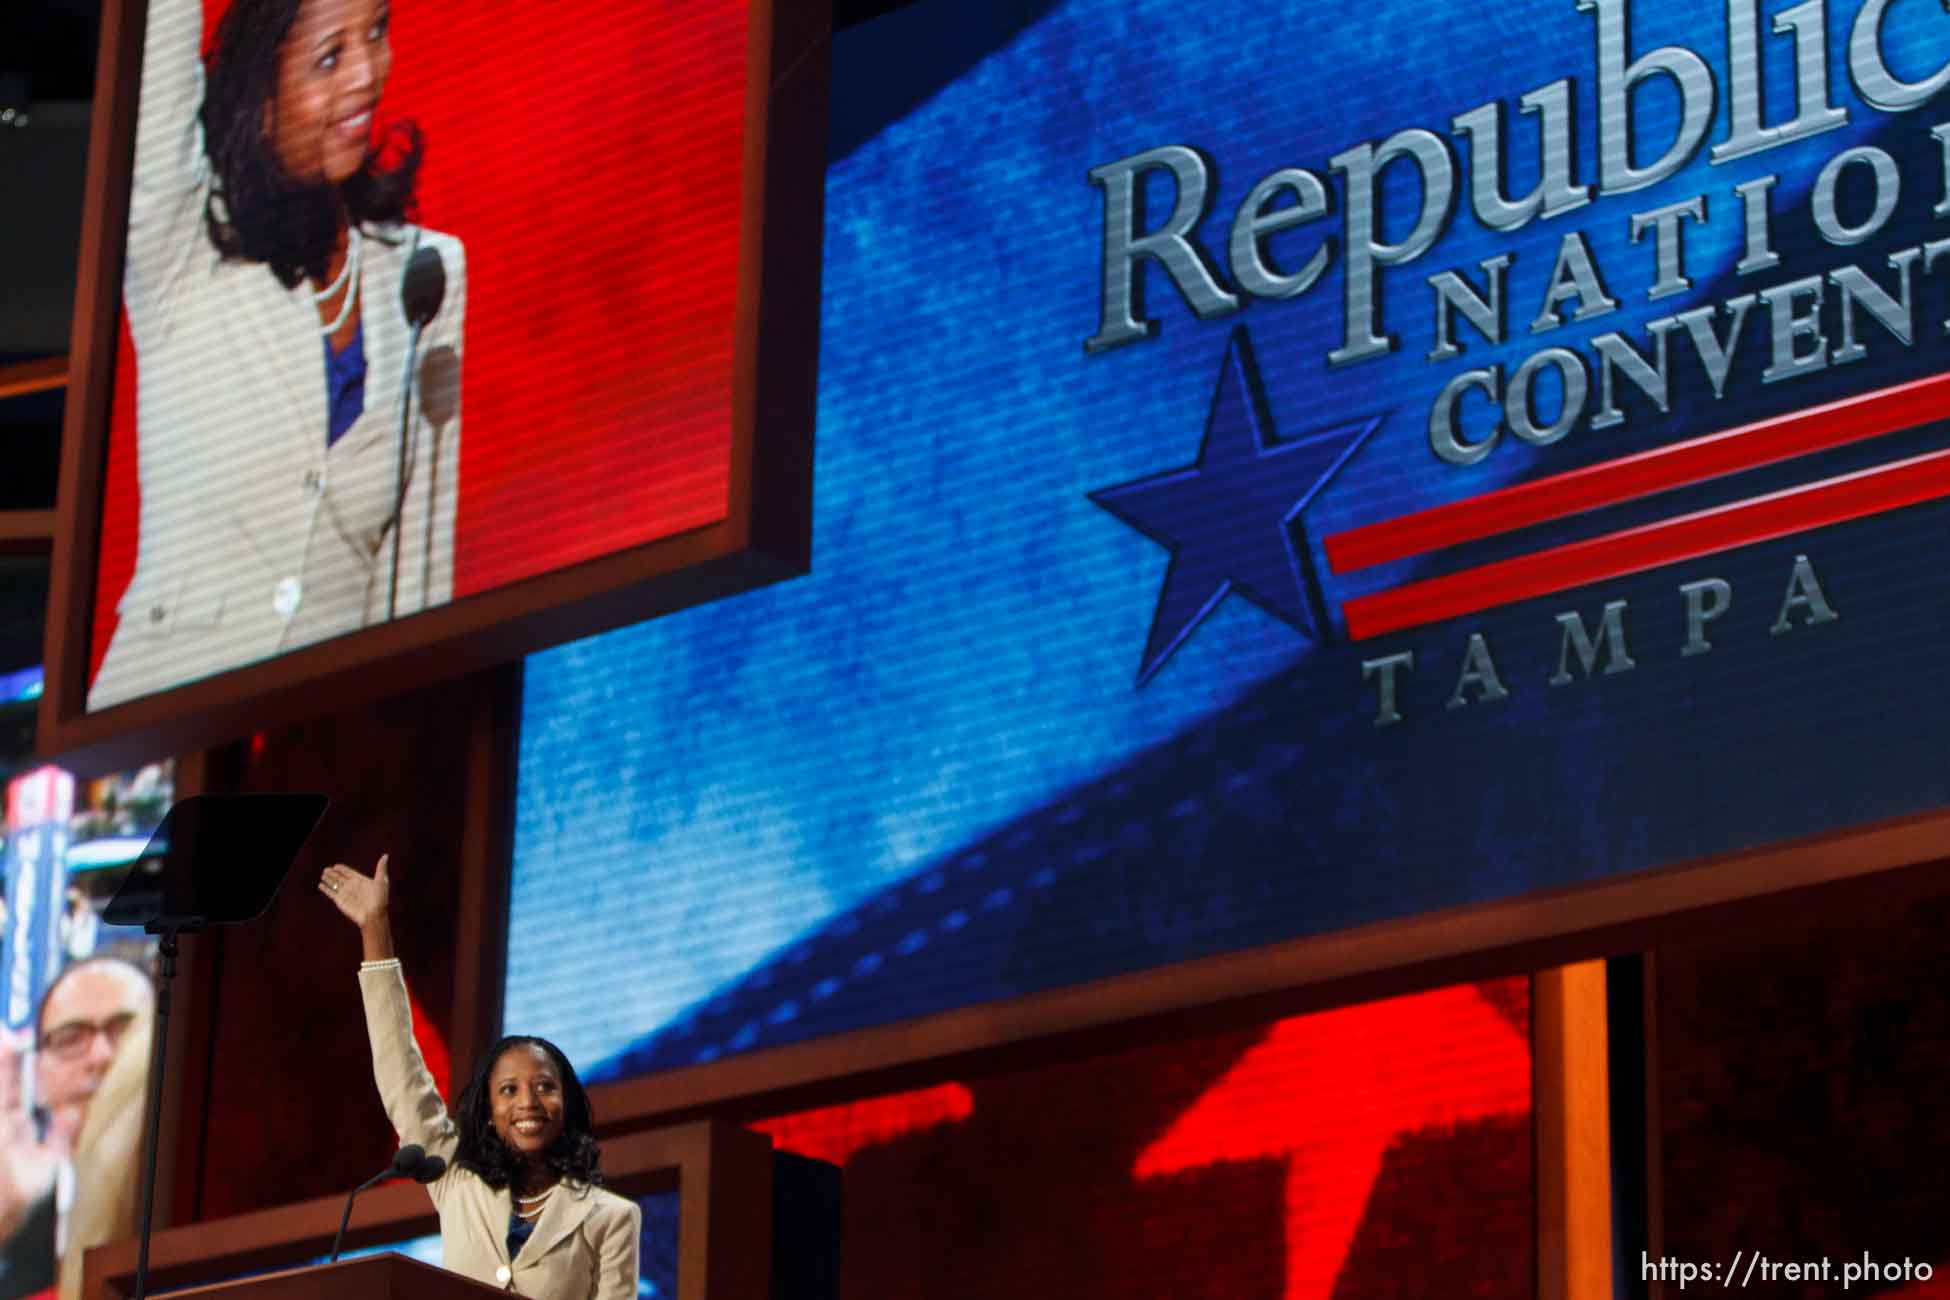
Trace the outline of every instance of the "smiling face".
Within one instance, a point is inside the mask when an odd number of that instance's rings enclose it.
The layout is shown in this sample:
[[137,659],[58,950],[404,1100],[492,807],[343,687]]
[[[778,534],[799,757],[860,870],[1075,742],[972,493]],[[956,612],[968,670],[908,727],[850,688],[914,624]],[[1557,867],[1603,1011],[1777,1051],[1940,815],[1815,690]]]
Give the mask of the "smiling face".
[[366,158],[374,116],[391,64],[389,0],[303,0],[292,26],[279,48],[276,91],[265,109],[265,130],[283,167],[292,177],[337,185],[356,174]]
[[536,1161],[564,1130],[564,1100],[561,1076],[549,1054],[537,1044],[522,1044],[505,1050],[495,1063],[489,1075],[490,1120],[497,1135],[521,1160]]

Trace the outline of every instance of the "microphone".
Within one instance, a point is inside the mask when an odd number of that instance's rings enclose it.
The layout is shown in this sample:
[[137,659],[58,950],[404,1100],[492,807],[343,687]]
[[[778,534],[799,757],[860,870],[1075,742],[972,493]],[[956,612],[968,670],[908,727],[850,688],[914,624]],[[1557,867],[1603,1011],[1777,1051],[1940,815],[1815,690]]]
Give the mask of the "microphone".
[[409,1143],[400,1147],[389,1167],[352,1190],[348,1197],[337,1234],[335,1238],[329,1262],[337,1262],[353,1203],[358,1193],[382,1181],[395,1177],[411,1177],[423,1184],[432,1182],[445,1172],[447,1162],[438,1155],[429,1156],[419,1144]]
[[407,320],[417,331],[432,320],[438,313],[443,303],[446,285],[444,260],[436,248],[424,246],[417,249],[410,257],[402,279],[401,299]]
[[[444,260],[436,247],[418,246],[410,256],[401,281],[400,296],[404,315],[412,328],[402,384],[401,411],[397,456],[393,549],[387,605],[387,622],[396,618],[399,574],[399,559],[403,541],[403,512],[408,480],[410,418],[415,388],[415,361],[423,329],[438,313],[444,300],[446,281]],[[428,485],[429,525],[431,521],[432,485]],[[421,592],[422,605],[426,603],[426,591]]]

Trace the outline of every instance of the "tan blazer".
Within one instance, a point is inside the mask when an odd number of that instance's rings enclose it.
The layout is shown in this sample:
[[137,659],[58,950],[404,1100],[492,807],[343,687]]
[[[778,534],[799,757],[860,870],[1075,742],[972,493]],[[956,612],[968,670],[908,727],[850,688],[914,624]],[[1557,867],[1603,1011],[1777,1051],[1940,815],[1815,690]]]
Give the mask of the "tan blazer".
[[[197,112],[204,93],[199,44],[203,0],[151,0],[147,30],[122,294],[137,354],[137,462],[141,493],[136,564],[87,707],[98,709],[266,658],[450,600],[458,495],[461,349],[466,301],[465,253],[458,239],[410,225],[366,231],[359,284],[367,372],[364,415],[329,448],[325,350],[309,284],[286,290],[265,265],[222,260],[204,224],[214,182]],[[400,496],[400,428],[409,388],[405,365],[411,331],[399,298],[404,269],[416,247],[439,250],[446,268],[446,294],[417,351],[403,502]]]
[[361,969],[360,976],[376,1080],[387,1114],[402,1142],[414,1142],[450,1161],[447,1173],[428,1186],[440,1220],[445,1268],[534,1300],[629,1300],[637,1295],[641,1210],[636,1204],[598,1187],[561,1183],[516,1260],[509,1261],[506,1240],[512,1206],[510,1189],[492,1189],[475,1174],[452,1165],[458,1134],[413,1039],[409,1001],[397,963]]

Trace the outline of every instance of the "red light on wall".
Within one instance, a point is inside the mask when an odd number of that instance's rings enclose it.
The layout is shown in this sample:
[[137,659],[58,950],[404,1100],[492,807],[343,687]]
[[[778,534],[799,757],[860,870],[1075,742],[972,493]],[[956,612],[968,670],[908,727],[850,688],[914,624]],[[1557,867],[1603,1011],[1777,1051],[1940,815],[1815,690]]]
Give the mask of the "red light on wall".
[[1529,982],[1523,978],[1453,988],[1277,1022],[1258,1030],[1167,1042],[1107,1056],[784,1115],[757,1125],[781,1148],[846,1166],[842,1294],[863,1299],[1034,1294],[1182,1300],[1182,1296],[1403,1297],[1458,1293],[1522,1299],[1534,1293]]

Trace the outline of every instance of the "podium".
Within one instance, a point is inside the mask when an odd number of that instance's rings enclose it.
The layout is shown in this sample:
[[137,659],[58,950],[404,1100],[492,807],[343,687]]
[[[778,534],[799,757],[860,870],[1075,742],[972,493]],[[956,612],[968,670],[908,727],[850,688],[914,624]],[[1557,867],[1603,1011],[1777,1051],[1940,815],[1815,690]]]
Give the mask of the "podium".
[[[839,1171],[830,1164],[774,1152],[770,1137],[719,1120],[705,1120],[605,1139],[602,1160],[611,1189],[627,1197],[676,1192],[677,1199],[675,1300],[834,1300],[838,1295]],[[363,1300],[396,1296],[430,1300],[477,1300],[507,1293],[396,1255],[374,1255],[324,1266],[292,1267],[294,1261],[324,1257],[342,1213],[342,1197],[333,1196],[222,1218],[179,1224],[155,1233],[151,1280],[171,1297],[221,1297],[225,1300]],[[383,1246],[437,1231],[437,1217],[424,1187],[397,1181],[362,1194],[353,1210],[349,1240],[354,1246]],[[139,1242],[132,1237],[89,1249],[84,1256],[82,1300],[129,1300],[136,1273]]]
[[344,1300],[347,1296],[363,1300],[486,1300],[490,1297],[507,1298],[505,1291],[393,1253],[381,1254],[208,1285],[173,1293],[172,1300],[322,1300]]

